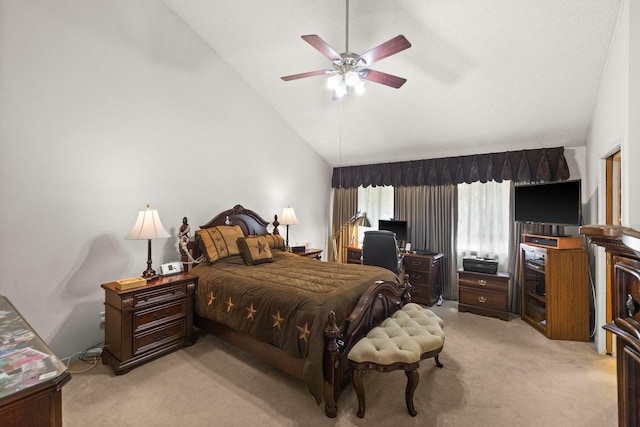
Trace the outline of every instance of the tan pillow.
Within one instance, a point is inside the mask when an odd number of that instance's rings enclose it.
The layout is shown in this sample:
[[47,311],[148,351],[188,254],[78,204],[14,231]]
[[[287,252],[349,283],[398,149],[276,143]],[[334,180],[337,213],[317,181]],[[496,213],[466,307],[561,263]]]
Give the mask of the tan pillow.
[[254,265],[272,261],[272,254],[265,236],[260,234],[259,236],[243,237],[239,238],[237,242],[240,250],[244,258],[245,263],[248,265]]
[[238,238],[244,237],[242,230],[238,225],[234,226],[217,226],[205,229],[198,230],[197,233],[204,247],[207,258],[211,262],[231,256],[241,254],[237,242]]
[[266,234],[267,235],[263,235],[266,239],[270,248],[273,249],[279,249],[284,250],[285,246],[284,238],[280,235]]

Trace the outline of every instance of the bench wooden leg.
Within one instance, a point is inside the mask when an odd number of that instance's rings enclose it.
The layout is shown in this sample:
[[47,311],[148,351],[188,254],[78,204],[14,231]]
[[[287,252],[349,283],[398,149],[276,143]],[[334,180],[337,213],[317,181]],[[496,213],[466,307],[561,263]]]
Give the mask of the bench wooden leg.
[[439,354],[436,354],[434,358],[436,365],[439,368],[443,368],[443,364],[439,361]]
[[419,375],[416,367],[415,369],[405,371],[407,378],[407,384],[405,392],[406,405],[408,411],[411,416],[416,416],[417,412],[415,409],[413,402],[413,396],[418,384],[419,380]]
[[352,382],[354,386],[355,390],[357,394],[359,408],[357,414],[359,418],[363,418],[365,413],[365,394],[363,385],[362,380],[363,375],[366,373],[366,369],[352,368]]

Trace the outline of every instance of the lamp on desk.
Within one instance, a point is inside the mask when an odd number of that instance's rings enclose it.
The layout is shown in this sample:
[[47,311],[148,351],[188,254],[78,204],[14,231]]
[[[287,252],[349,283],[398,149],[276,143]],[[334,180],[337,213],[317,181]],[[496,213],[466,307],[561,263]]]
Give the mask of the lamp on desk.
[[151,210],[149,205],[147,205],[145,210],[139,211],[139,213],[135,225],[125,239],[144,240],[148,240],[148,252],[147,269],[142,273],[142,277],[148,280],[157,276],[155,271],[151,268],[152,260],[151,239],[162,238],[167,238],[172,237],[164,228],[160,220],[157,210]]
[[294,209],[290,207],[286,207],[288,208],[284,208],[280,220],[280,224],[286,225],[286,236],[285,251],[290,249],[288,237],[289,225],[293,225],[298,224],[298,220],[295,213]]
[[[368,219],[365,212],[357,211],[350,219],[343,224],[333,236],[334,255],[334,259],[337,259],[338,256],[337,251],[337,240],[345,228],[350,229],[351,226],[355,227],[358,226],[367,227],[371,227],[370,221]],[[349,231],[349,237],[351,237],[351,233]]]

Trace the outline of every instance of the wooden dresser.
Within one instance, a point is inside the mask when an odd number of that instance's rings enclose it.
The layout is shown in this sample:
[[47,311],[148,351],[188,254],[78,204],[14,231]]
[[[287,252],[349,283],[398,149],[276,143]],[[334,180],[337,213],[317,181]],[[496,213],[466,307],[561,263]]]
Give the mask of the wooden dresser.
[[110,365],[116,374],[124,374],[134,367],[181,347],[190,345],[194,343],[193,325],[194,293],[198,277],[189,273],[181,273],[171,276],[161,277],[149,282],[146,286],[125,290],[117,290],[114,282],[103,284],[102,287],[105,291],[105,347],[102,357],[103,363]]
[[506,273],[491,274],[458,270],[459,296],[458,311],[463,312],[469,312],[477,314],[495,317],[504,320],[509,320],[509,288],[510,274]]
[[618,389],[618,423],[620,427],[637,427],[640,423],[640,231],[625,227],[598,225],[588,225],[580,228],[580,232],[590,238],[591,242],[604,247],[607,253],[607,272],[608,280],[611,284],[611,307],[612,321],[603,327],[616,336],[617,381]]
[[62,387],[72,378],[66,367],[22,317],[6,297],[0,296],[0,337],[0,372],[2,376],[0,383],[0,426],[5,427],[40,426],[62,427]]
[[440,253],[432,255],[423,255],[410,253],[406,253],[403,260],[404,270],[412,287],[411,291],[412,301],[417,303],[424,304],[431,306],[437,302],[442,293],[441,274],[442,265],[444,261],[444,254]]

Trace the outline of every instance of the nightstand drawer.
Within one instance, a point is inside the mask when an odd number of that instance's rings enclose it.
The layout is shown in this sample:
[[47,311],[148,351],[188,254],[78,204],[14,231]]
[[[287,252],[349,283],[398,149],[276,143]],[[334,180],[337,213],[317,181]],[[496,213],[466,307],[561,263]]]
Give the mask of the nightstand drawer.
[[178,298],[184,298],[186,295],[186,284],[176,284],[178,285],[169,286],[158,289],[148,290],[150,291],[136,293],[133,298],[133,307],[138,308],[171,300]]
[[490,310],[507,311],[508,307],[508,295],[504,293],[499,293],[488,291],[479,290],[461,287],[459,294],[459,303],[462,304],[485,308]]
[[161,347],[173,341],[181,340],[184,338],[186,330],[184,318],[183,320],[173,323],[172,323],[160,328],[153,329],[143,333],[135,335],[133,341],[133,355],[135,356],[152,351],[154,348]]
[[480,277],[475,275],[465,274],[467,275],[459,275],[459,286],[463,286],[476,289],[481,291],[486,290],[504,293],[508,292],[508,280],[499,280],[493,279],[487,276]]
[[162,323],[182,318],[185,316],[186,308],[186,300],[179,300],[174,302],[151,308],[138,311],[134,315],[134,324],[133,331],[136,333],[141,330],[150,328]]

